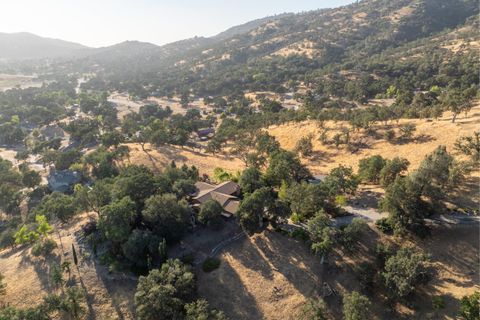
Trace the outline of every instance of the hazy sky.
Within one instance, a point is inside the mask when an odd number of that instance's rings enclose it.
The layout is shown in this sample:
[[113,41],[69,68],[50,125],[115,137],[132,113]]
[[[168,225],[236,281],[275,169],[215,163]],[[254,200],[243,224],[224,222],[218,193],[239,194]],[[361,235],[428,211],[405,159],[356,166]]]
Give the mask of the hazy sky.
[[161,44],[196,36],[212,36],[228,28],[254,19],[285,12],[295,12],[340,6],[353,2],[351,0],[191,0],[0,0],[0,32],[29,32],[44,36],[77,42],[94,47],[110,45],[127,40],[138,40]]

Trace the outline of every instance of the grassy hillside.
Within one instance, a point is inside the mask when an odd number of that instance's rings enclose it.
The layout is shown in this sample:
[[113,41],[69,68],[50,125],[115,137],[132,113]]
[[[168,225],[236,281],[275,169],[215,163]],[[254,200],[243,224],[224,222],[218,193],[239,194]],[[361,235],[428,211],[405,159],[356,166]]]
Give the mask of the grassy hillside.
[[[189,92],[199,96],[232,94],[247,90],[255,91],[270,90],[281,92],[292,90],[298,85],[304,83],[314,90],[328,75],[336,74],[342,70],[358,77],[372,75],[381,82],[367,94],[371,97],[387,88],[393,78],[404,77],[406,82],[411,75],[406,74],[393,76],[389,70],[385,70],[385,64],[398,64],[398,69],[413,70],[424,63],[421,58],[426,51],[446,58],[451,50],[442,48],[446,35],[451,29],[455,29],[456,40],[468,42],[467,38],[478,38],[475,32],[475,15],[478,9],[473,0],[464,1],[404,0],[400,1],[366,0],[344,7],[283,16],[262,20],[215,38],[198,38],[161,47],[154,52],[137,55],[127,64],[113,69],[111,62],[98,69],[98,75],[108,88],[127,90],[134,94],[142,96],[155,92],[160,95]],[[423,77],[410,84],[414,87],[425,86]],[[416,57],[413,63],[396,59],[399,55],[404,58]],[[422,53],[415,55],[410,53],[416,49]],[[430,69],[425,78],[433,76]]]

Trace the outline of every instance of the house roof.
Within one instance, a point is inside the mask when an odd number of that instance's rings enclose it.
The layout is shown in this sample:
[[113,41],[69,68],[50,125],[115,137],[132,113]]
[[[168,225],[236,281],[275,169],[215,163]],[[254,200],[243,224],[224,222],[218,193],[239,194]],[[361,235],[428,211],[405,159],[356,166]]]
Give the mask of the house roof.
[[53,171],[47,178],[49,187],[52,191],[67,192],[74,184],[78,183],[81,179],[81,174],[75,171],[65,170],[63,171]]
[[230,216],[236,213],[238,209],[240,203],[237,197],[232,195],[240,190],[239,185],[231,181],[226,181],[221,184],[217,185],[213,185],[208,183],[202,182],[198,182],[194,185],[197,187],[198,191],[197,195],[192,199],[201,204],[202,204],[211,199],[215,200],[222,206],[224,210],[225,216]]
[[227,181],[218,185],[214,185],[203,182],[194,183],[198,190],[198,192],[194,198],[196,200],[202,203],[207,201],[207,200],[211,199],[211,195],[208,195],[212,192],[215,192],[221,194],[227,195],[231,195],[239,191],[240,189],[239,185],[231,181]]
[[224,211],[232,215],[236,213],[238,210],[240,203],[240,201],[236,200],[229,200],[225,205],[223,208],[224,208]]
[[213,128],[203,128],[198,130],[197,129],[197,134],[198,136],[202,136],[210,134],[215,132],[215,129]]

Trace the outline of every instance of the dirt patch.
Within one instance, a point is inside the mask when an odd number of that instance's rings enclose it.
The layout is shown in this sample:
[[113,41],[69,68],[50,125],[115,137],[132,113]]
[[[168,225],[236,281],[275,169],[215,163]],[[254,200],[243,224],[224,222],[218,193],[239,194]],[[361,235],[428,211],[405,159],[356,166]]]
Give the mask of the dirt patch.
[[[463,114],[455,123],[451,123],[451,114],[446,112],[444,116],[437,121],[415,120],[400,120],[398,126],[395,122],[386,127],[378,125],[379,131],[389,128],[395,129],[404,124],[409,123],[416,125],[415,135],[418,139],[409,143],[399,144],[392,144],[380,137],[369,137],[362,133],[351,133],[354,140],[364,141],[365,145],[354,154],[342,147],[337,149],[334,145],[324,145],[318,140],[322,130],[315,121],[308,121],[277,126],[272,126],[268,130],[280,143],[282,147],[288,150],[294,150],[297,141],[309,134],[313,134],[313,148],[315,155],[311,158],[302,160],[314,174],[326,174],[332,169],[340,164],[357,169],[359,160],[368,156],[379,154],[386,158],[391,158],[398,156],[407,158],[410,162],[410,169],[416,169],[424,157],[440,145],[445,145],[450,153],[452,152],[455,141],[462,136],[472,135],[474,131],[479,129],[477,125],[480,120],[480,105],[476,105],[466,118]],[[336,133],[340,133],[342,128],[349,128],[349,123],[328,121],[323,126],[328,129],[327,134],[330,140]]]
[[300,305],[302,305],[307,297],[315,294],[320,287],[319,276],[321,269],[320,260],[316,257],[311,256],[307,248],[301,243],[288,239],[275,232],[266,231],[262,234],[241,240],[225,249],[222,255],[220,268],[210,273],[200,273],[198,279],[199,294],[207,298],[213,306],[224,310],[231,319],[288,319]]
[[[71,277],[83,290],[87,298],[87,317],[94,319],[134,319],[133,308],[133,296],[136,286],[136,281],[129,276],[117,273],[110,273],[92,257],[90,251],[84,248],[80,240],[81,226],[89,219],[87,213],[79,216],[69,225],[60,227],[60,238],[56,232],[52,233],[52,238],[56,241],[58,246],[53,255],[46,259],[33,257],[30,253],[30,248],[26,247],[13,250],[5,250],[0,253],[0,272],[4,275],[7,286],[7,292],[5,298],[7,304],[17,307],[31,307],[39,304],[44,296],[55,291],[50,279],[50,269],[52,264],[67,261],[72,263]],[[71,249],[72,243],[75,245],[79,259],[79,266],[78,270],[74,267]]]
[[0,74],[0,92],[10,89],[18,87],[22,88],[35,87],[40,87],[43,83],[33,76],[22,75]]
[[[356,277],[355,270],[359,263],[365,261],[374,261],[374,249],[378,241],[389,242],[400,244],[405,242],[384,235],[372,229],[366,234],[353,252],[336,251],[330,259],[328,265],[322,265],[318,256],[312,255],[305,244],[269,230],[242,240],[226,248],[222,254],[220,268],[210,273],[198,272],[199,294],[209,300],[212,306],[223,309],[231,319],[294,319],[299,307],[309,298],[321,295],[323,282],[327,282],[339,294],[325,298],[328,307],[335,319],[341,319],[341,296],[347,292],[360,289],[360,284]],[[454,319],[458,311],[459,303],[458,299],[479,289],[478,254],[479,231],[477,226],[435,226],[432,231],[432,236],[425,240],[406,241],[431,254],[434,272],[432,281],[427,285],[420,287],[411,306],[397,305],[398,318],[407,317],[411,319]],[[381,289],[376,290],[372,298],[372,319],[396,319],[386,311],[384,294]],[[433,311],[432,296],[444,296],[446,308],[439,311]]]
[[130,159],[128,161],[133,164],[141,165],[145,165],[156,171],[160,171],[173,160],[179,165],[185,164],[189,165],[194,165],[199,169],[200,173],[212,174],[214,169],[219,167],[229,171],[235,172],[239,170],[243,170],[245,166],[240,159],[224,155],[216,154],[218,155],[207,154],[203,152],[190,149],[171,146],[156,147],[149,144],[144,145],[147,152],[144,152],[139,144],[129,143],[131,144],[126,144],[130,149]]

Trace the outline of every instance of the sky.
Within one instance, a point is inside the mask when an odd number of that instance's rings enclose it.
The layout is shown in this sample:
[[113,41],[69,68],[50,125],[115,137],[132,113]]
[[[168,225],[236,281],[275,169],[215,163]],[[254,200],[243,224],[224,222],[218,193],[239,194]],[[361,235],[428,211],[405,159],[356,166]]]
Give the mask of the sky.
[[0,0],[0,32],[30,32],[41,36],[71,41],[94,47],[106,46],[129,40],[145,41],[160,45],[196,36],[212,36],[236,25],[267,16],[287,12],[297,12],[342,6],[354,2],[352,0],[196,0],[40,0]]

